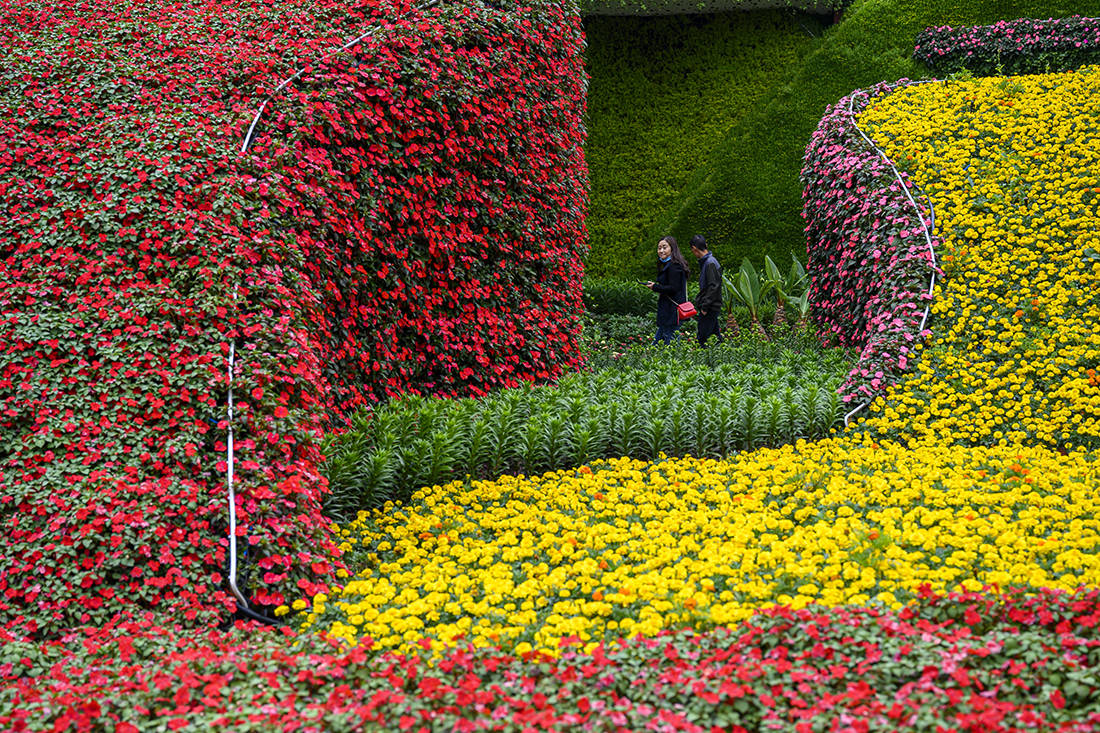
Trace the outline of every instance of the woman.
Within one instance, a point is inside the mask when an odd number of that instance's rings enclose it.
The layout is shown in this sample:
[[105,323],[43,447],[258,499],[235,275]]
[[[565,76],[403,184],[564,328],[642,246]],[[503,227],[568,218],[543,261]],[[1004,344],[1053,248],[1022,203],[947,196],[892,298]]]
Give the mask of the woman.
[[679,322],[677,304],[687,302],[686,285],[689,267],[680,250],[676,239],[672,236],[666,236],[657,244],[658,267],[657,280],[644,283],[651,289],[659,294],[657,312],[657,329],[653,344],[669,344],[675,338]]

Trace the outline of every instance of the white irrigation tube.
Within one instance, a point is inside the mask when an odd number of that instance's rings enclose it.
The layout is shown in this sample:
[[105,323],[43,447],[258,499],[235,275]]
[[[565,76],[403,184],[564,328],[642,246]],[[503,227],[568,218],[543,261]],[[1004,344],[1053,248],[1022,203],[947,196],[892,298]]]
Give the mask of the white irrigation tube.
[[[931,259],[932,270],[928,293],[929,302],[924,311],[918,331],[918,337],[924,330],[930,310],[932,297],[936,280],[936,260],[930,231],[935,228],[935,211],[931,199],[924,193],[924,197],[928,202],[931,218],[931,224],[925,220],[909,188],[900,173],[889,158],[860,128],[856,122],[853,104],[855,93],[848,98],[848,109],[851,121],[853,127],[870,147],[879,154],[893,172],[906,196],[913,207],[921,223]],[[863,402],[844,416],[844,426],[848,427],[852,416],[864,409],[874,401],[874,397]],[[911,82],[905,86],[927,83],[932,83],[939,80],[928,80],[916,82]]]
[[[277,620],[252,610],[237,581],[237,568],[238,564],[236,530],[236,502],[234,486],[234,462],[235,458],[234,441],[233,381],[235,374],[235,339],[231,339],[229,343],[228,368],[227,413],[227,494],[229,519],[228,523],[229,553],[228,583],[231,591],[236,599],[239,612],[250,618],[269,624],[278,624]],[[235,305],[238,287],[234,284],[233,299]]]
[[[228,422],[227,453],[227,476],[226,480],[229,517],[229,561],[228,584],[237,602],[239,611],[250,618],[270,624],[278,624],[277,620],[252,610],[237,581],[236,501],[233,482],[234,478],[234,461],[233,398],[233,382],[235,367],[235,338],[229,341],[227,410]],[[241,153],[247,152],[257,125],[269,102],[290,83],[304,73],[307,67],[301,67],[291,76],[283,80],[261,104],[250,125],[241,147]],[[375,33],[377,29],[373,28],[341,46],[322,55],[315,64],[348,49]],[[436,5],[439,0],[429,0],[429,2],[413,8],[405,16],[426,10]],[[234,284],[233,299],[235,305],[238,286]]]
[[[299,77],[309,67],[302,67],[291,76],[281,82],[276,88],[262,103],[250,125],[241,147],[241,153],[247,152],[256,126],[269,102],[291,82]],[[377,28],[372,28],[341,46],[322,55],[315,63],[323,61],[331,56],[338,54],[359,43],[366,38],[377,32]],[[439,0],[431,0],[425,4],[415,7],[404,15],[408,16],[415,12],[421,12],[436,5]]]
[[238,586],[237,576],[236,514],[234,484],[234,456],[233,401],[233,382],[235,367],[235,339],[231,339],[229,345],[228,368],[228,405],[227,409],[228,427],[227,450],[227,482],[229,517],[229,543],[230,547],[229,570],[229,585],[232,592],[241,606],[247,610],[249,604]]

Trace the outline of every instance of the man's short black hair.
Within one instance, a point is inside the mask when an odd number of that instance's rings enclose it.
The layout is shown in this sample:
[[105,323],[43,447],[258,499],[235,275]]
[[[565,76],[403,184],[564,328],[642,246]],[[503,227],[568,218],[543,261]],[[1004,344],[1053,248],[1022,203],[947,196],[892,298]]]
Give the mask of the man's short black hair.
[[705,238],[700,234],[696,234],[691,237],[690,244],[691,247],[700,251],[707,251],[707,246]]

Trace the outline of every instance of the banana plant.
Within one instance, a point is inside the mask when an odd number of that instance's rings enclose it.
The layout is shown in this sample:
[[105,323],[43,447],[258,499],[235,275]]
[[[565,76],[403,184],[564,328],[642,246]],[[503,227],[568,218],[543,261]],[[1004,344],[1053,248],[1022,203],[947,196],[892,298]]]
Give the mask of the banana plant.
[[811,329],[809,318],[811,307],[808,289],[790,300],[796,310],[798,318],[795,328],[795,333],[802,335],[808,334]]
[[766,295],[772,286],[765,281],[762,281],[749,260],[745,258],[742,262],[739,272],[730,280],[723,277],[726,293],[731,299],[735,299],[740,302],[749,310],[750,320],[750,326],[756,333],[766,336],[765,332],[758,318],[759,309]]
[[799,293],[804,291],[807,278],[806,270],[792,253],[792,265],[787,275],[783,275],[779,268],[767,254],[764,259],[765,269],[764,282],[771,288],[775,290],[777,303],[773,323],[773,327],[786,323],[786,313],[785,308],[786,302],[793,300]]

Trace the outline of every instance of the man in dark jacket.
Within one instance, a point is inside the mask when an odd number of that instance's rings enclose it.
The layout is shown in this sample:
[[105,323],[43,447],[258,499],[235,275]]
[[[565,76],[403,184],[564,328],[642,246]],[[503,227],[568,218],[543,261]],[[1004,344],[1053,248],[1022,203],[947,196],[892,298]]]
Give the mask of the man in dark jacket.
[[705,347],[709,336],[714,335],[720,344],[723,340],[719,325],[719,318],[722,302],[722,279],[721,266],[708,248],[705,239],[702,235],[696,234],[691,239],[690,246],[693,254],[698,258],[700,267],[699,293],[695,303],[698,323],[697,336],[699,345]]

